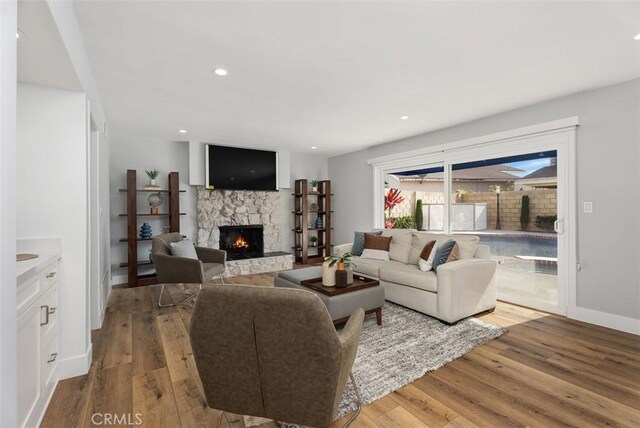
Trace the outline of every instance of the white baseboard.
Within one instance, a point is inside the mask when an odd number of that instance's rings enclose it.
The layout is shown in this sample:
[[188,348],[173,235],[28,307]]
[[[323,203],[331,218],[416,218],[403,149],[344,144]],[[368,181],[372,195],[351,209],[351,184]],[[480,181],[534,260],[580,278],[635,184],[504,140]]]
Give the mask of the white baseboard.
[[111,279],[111,282],[112,286],[115,285],[127,284],[128,282],[128,276],[126,275],[113,275]]
[[60,380],[81,375],[88,373],[92,359],[92,344],[90,344],[88,350],[83,354],[61,360],[58,367],[58,378]]
[[568,310],[568,318],[622,331],[633,334],[640,335],[640,320],[613,314],[603,312],[581,307],[575,307]]

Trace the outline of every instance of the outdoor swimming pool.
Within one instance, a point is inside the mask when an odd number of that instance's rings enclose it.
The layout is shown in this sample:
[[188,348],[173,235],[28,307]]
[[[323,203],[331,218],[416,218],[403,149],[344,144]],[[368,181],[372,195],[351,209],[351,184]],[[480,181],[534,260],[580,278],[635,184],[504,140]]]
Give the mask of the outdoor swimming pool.
[[480,244],[487,245],[490,247],[492,257],[502,259],[498,262],[502,268],[513,271],[541,273],[551,275],[557,275],[557,262],[545,260],[526,260],[517,258],[516,256],[522,256],[552,258],[557,258],[557,241],[555,236],[543,237],[539,237],[532,235],[479,235],[480,240]]
[[495,235],[479,235],[480,240],[480,244],[487,245],[490,247],[492,256],[528,256],[557,258],[557,244],[555,236],[539,238],[531,235],[515,236],[503,235],[505,236]]

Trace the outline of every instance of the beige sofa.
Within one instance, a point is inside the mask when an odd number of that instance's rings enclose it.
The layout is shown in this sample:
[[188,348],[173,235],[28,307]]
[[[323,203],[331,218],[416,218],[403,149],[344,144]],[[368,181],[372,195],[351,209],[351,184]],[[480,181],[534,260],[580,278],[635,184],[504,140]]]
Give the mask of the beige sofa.
[[[494,309],[496,305],[496,262],[489,259],[490,251],[488,246],[480,245],[478,237],[470,235],[451,235],[434,234],[407,229],[385,229],[381,235],[392,237],[389,254],[390,261],[381,261],[354,257],[356,265],[354,271],[365,276],[378,278],[385,289],[385,299],[423,313],[449,323],[454,323],[464,318],[486,311]],[[461,259],[438,266],[437,271],[422,272],[418,267],[419,256],[424,246],[428,241],[435,240],[438,245],[449,239],[453,239],[459,244]],[[343,244],[335,247],[335,253],[340,255],[351,251],[353,244]]]

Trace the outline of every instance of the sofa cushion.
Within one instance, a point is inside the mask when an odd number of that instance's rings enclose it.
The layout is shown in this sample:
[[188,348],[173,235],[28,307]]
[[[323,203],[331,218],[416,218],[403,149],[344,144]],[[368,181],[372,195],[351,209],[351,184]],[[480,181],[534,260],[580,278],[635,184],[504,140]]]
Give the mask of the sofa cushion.
[[450,239],[443,243],[442,245],[438,246],[433,262],[432,266],[434,271],[437,271],[438,266],[447,263],[448,260],[454,249],[457,244],[454,240]]
[[437,292],[437,277],[434,271],[422,272],[417,266],[398,263],[389,262],[380,267],[379,272],[379,277],[381,280],[395,283],[431,292]]
[[391,237],[392,238],[389,250],[389,256],[390,260],[398,261],[406,264],[409,260],[409,253],[411,249],[412,235],[412,231],[409,229],[386,229],[382,231],[382,236]]
[[354,268],[354,272],[370,277],[378,278],[379,268],[386,263],[390,263],[384,261],[369,259],[364,259],[360,257],[354,257],[353,259],[356,266]]
[[371,232],[355,232],[354,235],[353,245],[352,247],[351,254],[355,256],[361,256],[364,249],[365,239],[365,234],[368,233],[379,236],[383,231],[373,231]]
[[418,266],[421,271],[426,272],[432,270],[432,266],[435,255],[437,251],[437,245],[435,241],[429,241],[425,246],[423,250],[420,255],[419,261],[418,262]]
[[389,261],[389,252],[384,250],[371,249],[365,248],[362,253],[361,258],[364,259],[369,259],[383,261]]
[[420,254],[426,243],[431,240],[435,240],[437,245],[440,246],[449,239],[453,239],[458,243],[460,254],[459,258],[462,259],[474,258],[477,250],[479,239],[477,236],[464,234],[458,235],[447,235],[413,231],[408,263],[417,265]]

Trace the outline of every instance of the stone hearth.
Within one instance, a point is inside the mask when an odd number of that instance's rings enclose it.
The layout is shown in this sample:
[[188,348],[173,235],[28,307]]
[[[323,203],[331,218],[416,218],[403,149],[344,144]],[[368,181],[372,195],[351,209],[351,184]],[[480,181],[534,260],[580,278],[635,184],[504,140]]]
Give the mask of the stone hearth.
[[218,226],[262,224],[264,232],[264,253],[281,251],[281,232],[279,192],[253,191],[207,190],[202,186],[197,186],[198,241],[198,245],[211,248],[219,248],[220,231]]

